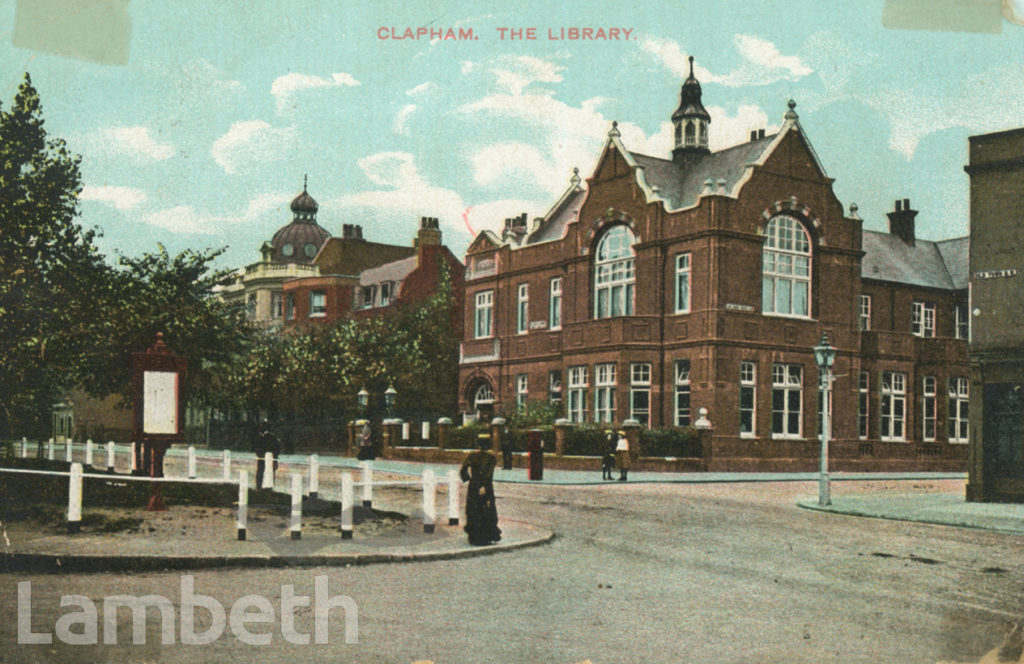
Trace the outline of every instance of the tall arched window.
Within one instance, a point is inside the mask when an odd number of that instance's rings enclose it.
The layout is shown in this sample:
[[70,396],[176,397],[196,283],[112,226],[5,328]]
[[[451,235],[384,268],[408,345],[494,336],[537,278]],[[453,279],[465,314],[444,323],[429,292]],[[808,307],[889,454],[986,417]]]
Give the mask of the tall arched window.
[[633,247],[634,235],[626,225],[617,225],[606,232],[600,241],[596,252],[594,280],[595,288],[595,318],[602,318],[627,315],[632,315],[634,311],[635,265]]
[[691,147],[696,144],[695,131],[694,125],[692,121],[688,121],[685,128],[685,145]]
[[770,220],[766,229],[763,253],[763,277],[762,312],[792,316],[809,317],[809,299],[811,276],[811,244],[809,235],[800,221],[788,215],[778,215]]

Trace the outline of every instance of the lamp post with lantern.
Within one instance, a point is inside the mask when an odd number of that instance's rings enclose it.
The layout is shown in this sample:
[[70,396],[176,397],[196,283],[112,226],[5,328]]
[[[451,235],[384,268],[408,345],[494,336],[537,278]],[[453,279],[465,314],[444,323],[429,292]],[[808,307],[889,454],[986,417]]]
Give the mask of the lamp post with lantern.
[[819,479],[819,494],[818,498],[819,506],[826,506],[831,504],[830,495],[830,482],[828,472],[828,448],[830,437],[829,399],[833,377],[832,368],[835,360],[836,350],[829,342],[827,333],[823,332],[819,343],[813,349],[816,364],[819,368],[819,385],[822,397],[821,414],[821,430],[820,435],[821,441]]

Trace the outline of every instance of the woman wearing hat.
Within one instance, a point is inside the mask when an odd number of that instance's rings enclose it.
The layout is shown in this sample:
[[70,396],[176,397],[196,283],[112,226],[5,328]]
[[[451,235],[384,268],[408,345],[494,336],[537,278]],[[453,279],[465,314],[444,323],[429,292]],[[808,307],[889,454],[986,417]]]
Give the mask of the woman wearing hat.
[[628,477],[628,471],[630,467],[629,442],[623,430],[618,432],[619,437],[616,446],[616,450],[617,464],[620,470],[620,474],[619,481],[626,481]]
[[466,504],[466,530],[471,545],[487,545],[499,541],[501,537],[496,510],[493,483],[493,474],[497,459],[488,451],[491,445],[491,437],[487,434],[479,434],[478,439],[479,449],[469,454],[462,465],[460,472],[461,480],[469,482]]

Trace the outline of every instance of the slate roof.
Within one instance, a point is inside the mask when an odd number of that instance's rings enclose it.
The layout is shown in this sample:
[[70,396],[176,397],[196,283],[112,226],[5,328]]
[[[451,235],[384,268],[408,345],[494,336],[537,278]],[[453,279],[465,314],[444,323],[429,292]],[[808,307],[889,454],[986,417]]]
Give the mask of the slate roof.
[[364,286],[382,283],[383,282],[400,282],[406,278],[417,266],[417,256],[414,255],[409,257],[388,263],[362,271],[359,276],[359,282],[360,286]]
[[576,220],[578,212],[586,197],[586,190],[575,188],[568,192],[546,215],[540,225],[527,239],[526,244],[531,244],[559,239],[564,237],[567,225]]
[[967,288],[968,268],[967,237],[937,242],[917,239],[913,244],[908,244],[895,234],[864,230],[862,236],[862,249],[865,253],[861,265],[861,278],[895,282],[909,285],[950,290]]
[[746,172],[748,166],[758,161],[776,138],[776,133],[726,149],[701,156],[698,161],[682,166],[670,160],[633,152],[629,152],[637,164],[643,167],[643,172],[647,185],[653,189],[657,186],[657,194],[666,200],[668,209],[677,209],[695,205],[708,177],[713,180],[716,188],[719,179],[726,179],[726,192],[731,193]]

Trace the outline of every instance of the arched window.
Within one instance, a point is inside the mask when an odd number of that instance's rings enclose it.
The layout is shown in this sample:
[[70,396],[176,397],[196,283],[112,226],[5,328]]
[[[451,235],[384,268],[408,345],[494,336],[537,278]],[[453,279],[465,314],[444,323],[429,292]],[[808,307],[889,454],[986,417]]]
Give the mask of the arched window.
[[634,237],[628,226],[618,225],[607,231],[599,242],[596,254],[594,278],[595,290],[595,318],[602,318],[627,315],[632,315],[634,311],[635,269],[633,245]]
[[694,123],[691,121],[687,121],[685,129],[685,146],[693,146],[696,144]]
[[763,276],[762,313],[769,313],[792,316],[809,317],[809,298],[811,278],[811,244],[809,235],[800,221],[788,215],[778,215],[770,220],[766,229],[763,253]]
[[495,395],[490,385],[485,382],[478,386],[475,392],[473,402],[474,408],[483,405],[493,404],[495,400]]
[[678,121],[675,125],[675,146],[678,147],[682,146],[682,123]]

